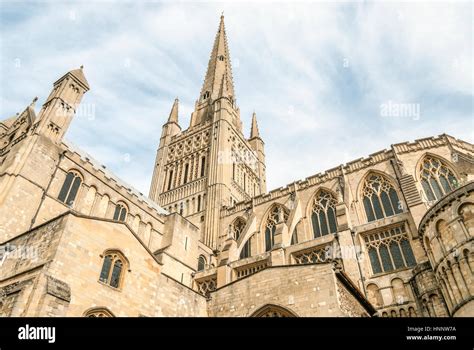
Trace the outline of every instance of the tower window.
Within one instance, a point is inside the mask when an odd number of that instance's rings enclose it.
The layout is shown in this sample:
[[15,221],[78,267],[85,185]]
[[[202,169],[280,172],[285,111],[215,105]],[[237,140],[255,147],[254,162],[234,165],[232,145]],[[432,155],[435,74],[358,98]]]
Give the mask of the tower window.
[[210,93],[211,92],[207,91],[203,94],[203,100],[205,100],[210,97]]
[[197,210],[198,212],[201,211],[201,195],[198,195],[198,199]]
[[202,157],[201,162],[201,172],[200,176],[203,177],[205,174],[205,165],[206,157]]
[[69,206],[72,206],[76,197],[82,181],[81,177],[78,173],[74,171],[70,171],[67,175],[59,194],[58,199],[59,200]]
[[221,55],[218,57],[219,61],[224,61],[224,59],[225,59],[223,55]]
[[183,182],[185,185],[188,181],[188,180],[189,164],[187,164],[185,165],[184,174],[184,178]]
[[116,205],[114,213],[113,220],[123,222],[125,222],[127,214],[127,209],[125,205],[121,203],[120,203]]
[[167,190],[170,190],[172,185],[173,173],[172,169],[169,174],[168,186]]

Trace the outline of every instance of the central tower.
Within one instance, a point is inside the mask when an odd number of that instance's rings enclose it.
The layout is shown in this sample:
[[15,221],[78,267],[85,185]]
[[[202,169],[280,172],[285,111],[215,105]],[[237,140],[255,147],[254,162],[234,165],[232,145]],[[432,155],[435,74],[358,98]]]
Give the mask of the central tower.
[[203,85],[187,130],[181,131],[178,114],[179,100],[175,99],[167,122],[164,124],[157,153],[149,197],[169,211],[180,213],[201,229],[201,241],[213,249],[218,247],[218,237],[222,235],[220,224],[220,211],[223,206],[231,206],[240,201],[248,200],[266,191],[264,143],[259,134],[255,112],[252,117],[251,131],[248,139],[243,136],[239,109],[236,104],[230,57],[228,48],[223,16],[221,16],[219,27],[211,53]]

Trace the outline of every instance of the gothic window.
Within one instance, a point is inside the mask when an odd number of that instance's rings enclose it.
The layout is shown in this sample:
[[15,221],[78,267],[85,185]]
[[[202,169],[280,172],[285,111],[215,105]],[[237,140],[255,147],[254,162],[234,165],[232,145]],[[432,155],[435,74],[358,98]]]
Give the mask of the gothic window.
[[221,55],[218,57],[219,61],[224,61],[224,57],[225,56]]
[[206,260],[204,256],[202,255],[200,255],[198,259],[198,271],[203,271],[205,268],[206,264]]
[[202,157],[201,162],[201,171],[200,175],[202,178],[205,174],[205,169],[206,157]]
[[393,186],[383,175],[374,174],[368,176],[365,181],[363,191],[363,203],[368,221],[373,221],[397,214],[402,212],[400,203],[397,192]]
[[114,317],[113,313],[108,310],[109,309],[98,307],[100,308],[94,308],[90,309],[84,313],[84,317],[92,317],[90,318],[99,317],[99,318],[106,317]]
[[70,171],[67,175],[59,194],[58,199],[59,200],[69,206],[72,206],[76,197],[82,182],[82,179],[78,172],[74,171]]
[[237,218],[233,223],[231,226],[231,232],[236,241],[237,240],[238,240],[244,229],[246,224],[244,220],[241,218]]
[[251,239],[250,237],[244,245],[240,253],[240,259],[243,259],[251,256]]
[[186,164],[185,166],[184,173],[184,177],[183,184],[185,184],[189,181],[188,180],[189,164]]
[[445,163],[440,160],[430,156],[425,158],[420,166],[420,180],[425,194],[428,201],[433,201],[438,200],[446,194],[450,192],[457,187],[458,182],[454,174]]
[[115,208],[113,219],[113,220],[123,222],[125,222],[127,214],[127,207],[122,203],[118,203]]
[[173,174],[173,170],[170,170],[169,174],[168,185],[167,190],[170,190],[172,186]]
[[99,281],[103,283],[107,284],[115,288],[120,288],[122,284],[123,280],[123,275],[126,262],[122,254],[116,251],[110,251],[105,253],[103,260],[102,270],[101,271]]
[[297,317],[294,313],[287,309],[277,305],[276,305],[269,304],[264,306],[258,310],[253,314],[252,313],[252,317]]
[[203,100],[205,100],[210,97],[210,93],[211,92],[207,91],[203,94]]
[[337,232],[337,228],[335,212],[335,207],[338,201],[331,194],[325,191],[320,191],[313,201],[313,204],[311,218],[313,229],[313,234],[314,238]]
[[273,248],[274,242],[274,238],[276,230],[276,225],[283,222],[287,221],[289,214],[288,210],[286,210],[282,205],[276,205],[271,211],[267,219],[265,227],[265,251],[269,251]]
[[414,266],[416,265],[416,261],[406,233],[404,224],[382,231],[366,235],[364,239],[366,245],[369,258],[372,268],[373,274],[382,273]]

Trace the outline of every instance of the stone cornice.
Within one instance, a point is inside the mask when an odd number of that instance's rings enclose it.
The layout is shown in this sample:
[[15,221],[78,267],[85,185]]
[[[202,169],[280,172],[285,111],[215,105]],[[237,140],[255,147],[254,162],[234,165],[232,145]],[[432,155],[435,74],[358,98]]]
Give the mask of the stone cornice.
[[[392,145],[390,150],[385,149],[372,154],[365,158],[360,158],[308,177],[302,180],[298,180],[292,183],[253,198],[254,205],[259,205],[285,196],[295,191],[303,190],[336,179],[340,176],[346,175],[375,165],[388,160],[394,159],[396,154],[401,154],[420,151],[427,149],[435,148],[448,145],[453,145],[469,152],[474,152],[474,145],[445,134],[442,135],[419,139],[412,142],[405,142]],[[221,210],[223,217],[231,215],[246,209],[251,205],[251,200],[238,203],[232,207]]]

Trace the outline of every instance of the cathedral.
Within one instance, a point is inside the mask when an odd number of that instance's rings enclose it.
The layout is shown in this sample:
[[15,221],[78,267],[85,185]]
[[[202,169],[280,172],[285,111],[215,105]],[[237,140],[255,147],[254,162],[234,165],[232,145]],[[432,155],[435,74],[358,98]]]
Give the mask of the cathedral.
[[35,100],[21,112],[0,122],[0,317],[70,316],[99,317],[141,316],[252,317],[451,317],[474,316],[474,149],[472,144],[445,134],[391,145],[386,149],[272,190],[266,186],[265,146],[254,112],[249,129],[242,124],[233,84],[232,67],[222,15],[204,79],[187,128],[180,124],[179,101],[175,100],[162,128],[148,196],[139,192],[113,174],[91,156],[67,141],[65,135],[89,86],[83,67],[65,73],[54,83],[50,93],[38,111]]

